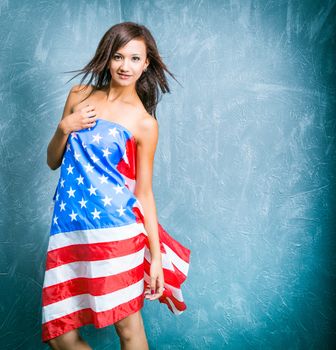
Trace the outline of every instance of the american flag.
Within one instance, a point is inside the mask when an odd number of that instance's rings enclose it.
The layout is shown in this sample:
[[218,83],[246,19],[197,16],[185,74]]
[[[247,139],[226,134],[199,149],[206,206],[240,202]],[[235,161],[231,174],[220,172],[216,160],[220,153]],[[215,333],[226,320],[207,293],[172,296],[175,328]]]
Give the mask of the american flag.
[[[68,137],[60,171],[60,175],[53,199],[53,208],[42,293],[42,341],[44,342],[83,325],[92,324],[97,328],[105,327],[141,309],[144,304],[144,292],[150,282],[150,269],[151,257],[142,206],[134,194],[136,179],[136,139],[129,130],[120,124],[104,119],[98,119],[94,127],[71,133]],[[169,310],[175,314],[180,314],[186,309],[180,285],[187,279],[191,251],[169,235],[158,222],[158,228],[164,276],[164,293],[158,300],[168,306]]]

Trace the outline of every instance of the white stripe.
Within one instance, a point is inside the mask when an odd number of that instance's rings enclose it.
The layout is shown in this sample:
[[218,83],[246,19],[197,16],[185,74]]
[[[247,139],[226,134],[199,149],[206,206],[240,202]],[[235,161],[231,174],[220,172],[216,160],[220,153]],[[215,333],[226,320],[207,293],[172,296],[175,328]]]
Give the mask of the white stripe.
[[163,245],[170,260],[185,276],[187,276],[189,268],[189,264],[182,259],[170,248],[164,243],[163,244]]
[[99,296],[94,296],[90,294],[83,294],[75,296],[44,306],[42,310],[42,323],[45,323],[83,309],[90,308],[96,312],[100,312],[109,310],[123,303],[125,303],[137,297],[143,293],[144,289],[144,279],[141,279],[140,281],[117,291]]
[[48,251],[64,247],[71,245],[80,244],[87,244],[105,242],[110,242],[122,240],[131,238],[136,236],[142,233],[146,234],[146,231],[144,227],[143,223],[134,223],[117,227],[101,228],[97,229],[79,230],[73,231],[54,234],[49,237],[49,242]]
[[124,272],[143,264],[144,258],[144,248],[143,248],[137,252],[120,257],[95,261],[78,261],[62,265],[45,271],[45,274],[43,288],[48,287],[52,285],[61,283],[72,279],[81,277],[88,278],[105,277]]

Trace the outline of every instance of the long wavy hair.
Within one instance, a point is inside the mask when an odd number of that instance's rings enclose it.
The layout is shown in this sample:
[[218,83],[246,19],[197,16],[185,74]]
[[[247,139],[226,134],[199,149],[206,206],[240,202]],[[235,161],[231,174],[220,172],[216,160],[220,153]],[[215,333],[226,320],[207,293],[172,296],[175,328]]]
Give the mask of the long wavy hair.
[[[110,85],[111,77],[109,66],[110,61],[117,50],[125,45],[133,39],[143,40],[146,46],[147,56],[149,60],[149,64],[146,71],[144,71],[136,83],[136,91],[148,113],[156,119],[156,107],[161,98],[160,89],[162,93],[170,92],[169,86],[165,75],[165,71],[176,81],[178,82],[175,77],[168,69],[164,63],[159,53],[155,40],[149,30],[143,25],[133,22],[124,22],[114,25],[108,29],[101,39],[99,43],[94,56],[89,63],[80,70],[68,71],[64,73],[79,72],[68,81],[70,81],[79,75],[84,74],[79,84],[81,85],[90,74],[88,85],[92,85],[93,88],[88,96],[83,99],[84,100],[90,96],[95,90],[103,90]],[[83,88],[85,90],[86,84]]]

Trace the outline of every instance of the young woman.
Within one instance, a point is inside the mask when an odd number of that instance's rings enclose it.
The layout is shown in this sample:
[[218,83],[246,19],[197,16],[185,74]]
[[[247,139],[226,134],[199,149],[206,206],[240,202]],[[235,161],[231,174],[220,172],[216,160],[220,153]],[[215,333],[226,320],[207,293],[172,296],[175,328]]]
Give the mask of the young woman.
[[[159,89],[164,93],[170,91],[163,71],[170,73],[159,55],[155,41],[147,28],[132,22],[125,22],[113,26],[104,34],[93,58],[79,73],[84,75],[79,85],[72,87],[67,98],[62,117],[47,150],[47,162],[52,171],[62,167],[54,198],[54,209],[51,226],[42,294],[42,340],[54,349],[92,349],[79,335],[79,327],[90,323],[99,328],[114,324],[123,349],[149,349],[141,313],[145,298],[165,303],[174,314],[181,314],[186,308],[180,287],[188,275],[190,250],[171,237],[158,222],[152,186],[153,162],[158,139],[158,123],[155,115]],[[90,79],[87,85],[81,84],[90,73]]]

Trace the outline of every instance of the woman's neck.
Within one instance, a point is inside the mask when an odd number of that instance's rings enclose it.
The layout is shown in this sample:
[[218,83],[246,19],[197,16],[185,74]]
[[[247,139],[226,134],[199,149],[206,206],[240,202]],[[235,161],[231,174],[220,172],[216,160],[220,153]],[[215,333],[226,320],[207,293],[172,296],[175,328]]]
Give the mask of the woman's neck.
[[131,103],[138,99],[138,96],[134,85],[133,85],[125,87],[121,86],[112,86],[114,87],[109,86],[105,89],[107,102],[113,102],[118,101],[127,103]]

